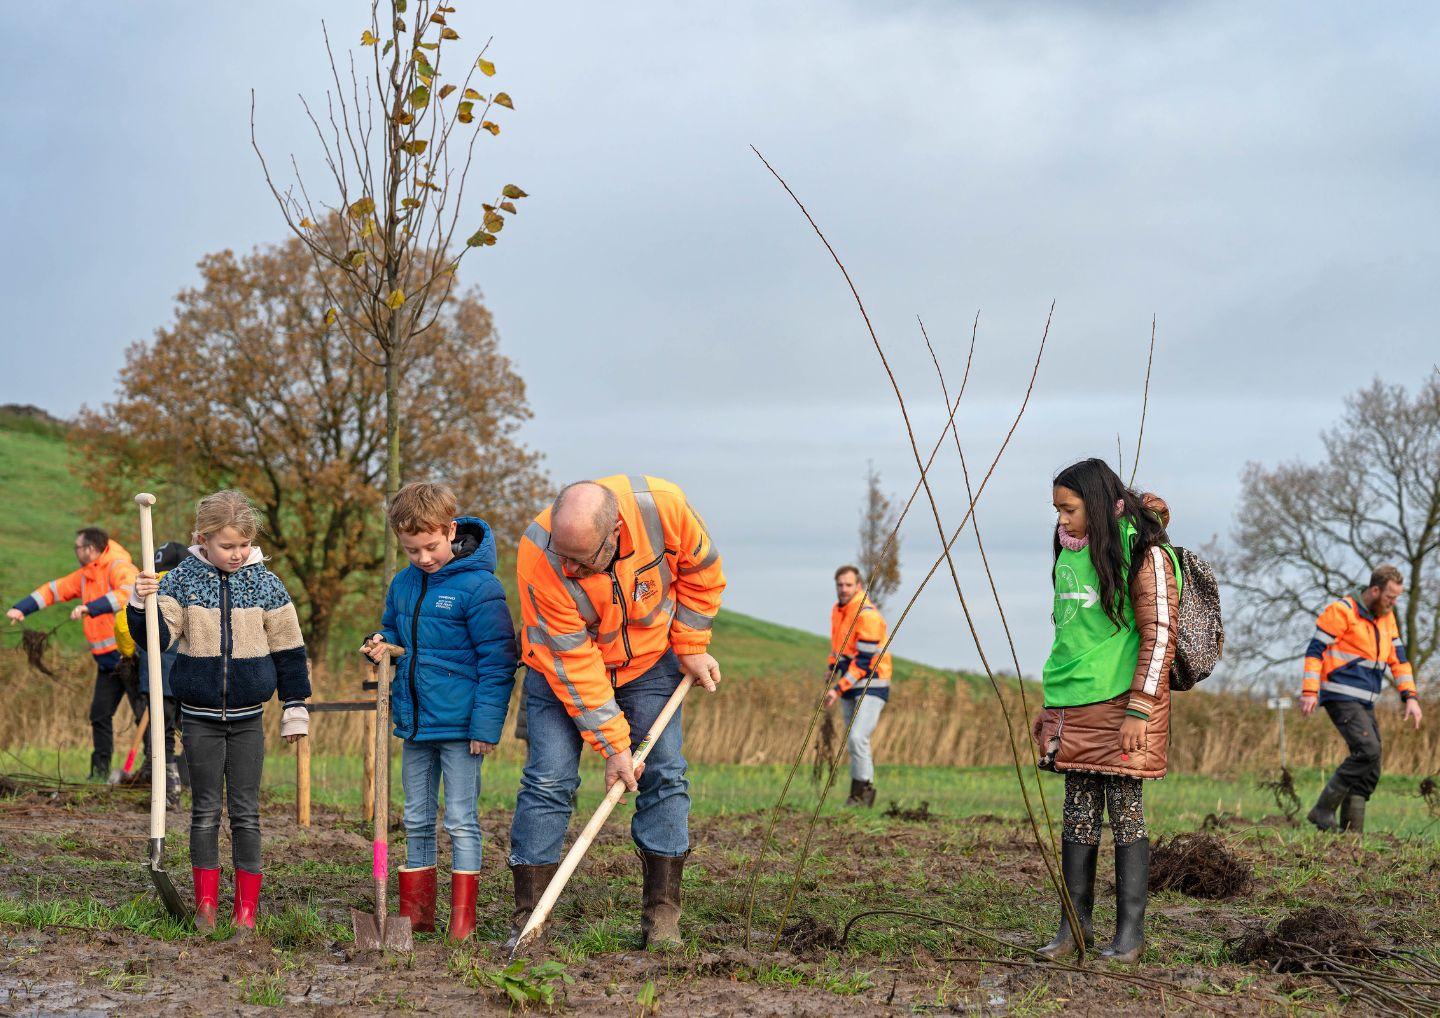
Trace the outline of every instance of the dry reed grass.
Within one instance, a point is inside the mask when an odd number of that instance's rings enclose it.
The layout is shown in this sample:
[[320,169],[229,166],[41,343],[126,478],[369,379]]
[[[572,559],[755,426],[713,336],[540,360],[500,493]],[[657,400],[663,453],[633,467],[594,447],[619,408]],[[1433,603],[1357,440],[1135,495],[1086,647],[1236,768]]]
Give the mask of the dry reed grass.
[[[955,679],[928,677],[897,683],[874,740],[876,758],[883,763],[935,766],[1005,765],[1011,763],[1000,710],[992,692]],[[732,678],[719,697],[692,697],[685,706],[686,757],[708,763],[778,764],[794,758],[797,722],[816,696],[814,675],[797,673],[758,678]],[[1220,776],[1267,773],[1277,766],[1277,738],[1274,714],[1249,696],[1196,690],[1175,695],[1170,754],[1172,771]],[[50,661],[58,677],[52,680],[30,669],[20,649],[0,649],[0,686],[7,709],[0,713],[0,748],[89,748],[88,710],[94,669],[84,655],[51,651]],[[1403,724],[1392,700],[1379,707],[1386,773],[1432,774],[1440,757],[1440,725],[1432,719],[1417,732]],[[1290,767],[1329,767],[1344,757],[1344,746],[1327,719],[1290,717],[1287,726],[1287,756]],[[356,713],[314,714],[312,753],[328,755],[359,754],[363,736],[363,715]],[[315,700],[359,700],[365,670],[359,664],[343,672],[315,669]],[[523,755],[523,745],[513,739],[514,705],[499,756],[514,759]],[[117,744],[123,744],[132,728],[128,708],[122,706],[116,717]],[[1019,716],[1019,699],[1013,678],[1001,685],[1015,715]],[[278,746],[278,709],[266,713],[271,748]],[[1038,703],[1038,689],[1030,688],[1030,701]]]

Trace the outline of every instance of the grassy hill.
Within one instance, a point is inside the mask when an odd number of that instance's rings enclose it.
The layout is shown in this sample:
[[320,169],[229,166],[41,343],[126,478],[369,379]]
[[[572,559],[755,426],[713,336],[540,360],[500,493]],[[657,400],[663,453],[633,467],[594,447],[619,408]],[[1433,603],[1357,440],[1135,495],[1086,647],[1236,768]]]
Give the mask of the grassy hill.
[[[63,425],[0,409],[0,484],[5,492],[5,512],[0,513],[0,598],[7,608],[41,583],[77,568],[71,549],[74,530],[88,522],[84,517],[86,499],[73,472]],[[828,641],[820,636],[726,610],[716,622],[715,649],[729,673],[739,678],[782,672],[820,674],[828,653]],[[338,653],[374,626],[367,620],[356,620],[352,625],[338,625],[334,643]],[[65,647],[84,649],[80,624],[64,625],[54,638]],[[46,629],[68,617],[69,606],[48,609],[31,620],[30,624]],[[940,673],[908,661],[896,660],[897,678]],[[513,598],[512,557],[506,556],[499,569]],[[133,534],[115,535],[137,557],[138,541]]]

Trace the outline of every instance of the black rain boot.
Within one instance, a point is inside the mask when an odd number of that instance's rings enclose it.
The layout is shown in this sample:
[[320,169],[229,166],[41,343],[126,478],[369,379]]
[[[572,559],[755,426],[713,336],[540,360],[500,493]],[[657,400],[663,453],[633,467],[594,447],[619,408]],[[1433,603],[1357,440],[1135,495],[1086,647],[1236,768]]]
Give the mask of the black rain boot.
[[643,879],[642,918],[641,929],[643,946],[648,950],[668,950],[684,947],[679,927],[681,909],[681,884],[684,866],[690,852],[674,857],[649,854],[636,850],[642,862]]
[[1322,831],[1330,831],[1335,829],[1337,825],[1336,810],[1340,807],[1346,796],[1346,787],[1336,775],[1331,777],[1319,796],[1316,804],[1307,814],[1307,820]]
[[1340,830],[1359,834],[1363,833],[1366,807],[1367,801],[1365,797],[1355,794],[1349,794],[1346,799],[1343,808],[1340,821]]
[[[558,869],[558,864],[522,865],[511,865],[514,888],[514,905],[511,925],[504,947],[506,951],[513,951],[522,931],[548,885]],[[544,940],[548,921],[536,931],[536,940]]]
[[1115,938],[1101,953],[1102,959],[1131,964],[1138,962],[1144,946],[1144,919],[1148,896],[1150,843],[1147,838],[1140,838],[1126,845],[1116,845],[1116,878],[1117,926]]
[[[1084,949],[1088,955],[1094,945],[1092,918],[1094,895],[1094,882],[1097,868],[1098,846],[1062,841],[1061,862],[1062,877],[1082,929]],[[1059,930],[1051,942],[1038,949],[1038,953],[1047,959],[1058,960],[1070,957],[1079,952],[1079,943],[1073,934],[1068,915],[1062,904]]]
[[88,781],[92,783],[99,783],[104,784],[108,783],[110,764],[109,754],[100,754],[96,752],[92,752]]
[[872,782],[859,780],[852,778],[850,792],[844,804],[848,807],[874,806],[876,791]]

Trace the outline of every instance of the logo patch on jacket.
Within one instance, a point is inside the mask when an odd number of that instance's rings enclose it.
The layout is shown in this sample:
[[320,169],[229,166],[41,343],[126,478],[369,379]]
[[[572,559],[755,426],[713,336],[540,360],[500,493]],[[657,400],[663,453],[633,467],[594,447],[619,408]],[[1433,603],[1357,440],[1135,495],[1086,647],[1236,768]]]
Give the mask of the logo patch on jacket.
[[640,602],[650,595],[654,590],[653,584],[648,580],[642,580],[637,582],[632,598],[635,603]]
[[436,610],[443,610],[447,611],[452,610],[456,603],[456,599],[455,595],[447,594],[442,594],[437,596],[435,603]]

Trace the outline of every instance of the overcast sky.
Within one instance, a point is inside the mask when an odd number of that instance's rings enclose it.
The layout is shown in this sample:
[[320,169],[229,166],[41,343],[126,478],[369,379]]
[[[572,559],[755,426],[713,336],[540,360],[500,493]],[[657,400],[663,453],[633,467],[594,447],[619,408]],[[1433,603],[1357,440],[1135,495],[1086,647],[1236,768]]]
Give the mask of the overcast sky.
[[[827,629],[833,567],[852,557],[867,460],[902,497],[917,477],[897,407],[848,290],[804,220],[748,148],[754,143],[802,196],[848,266],[902,383],[923,449],[933,445],[945,414],[915,320],[922,315],[956,384],[975,313],[981,314],[973,377],[959,420],[973,471],[983,472],[1019,403],[1052,298],[1056,313],[1031,407],[981,503],[980,517],[1025,672],[1037,672],[1049,646],[1050,477],[1083,455],[1133,456],[1151,317],[1158,316],[1158,346],[1139,482],[1170,499],[1176,541],[1197,545],[1230,528],[1242,465],[1314,456],[1346,393],[1376,377],[1410,384],[1436,361],[1440,137],[1439,8],[1425,4],[1143,4],[746,2],[459,4],[452,21],[467,44],[494,35],[491,53],[516,106],[476,172],[483,191],[513,180],[532,194],[498,245],[467,258],[463,281],[482,287],[536,411],[526,434],[557,482],[614,472],[650,472],[683,484],[724,550],[733,608],[816,631]],[[109,399],[125,347],[165,323],[203,253],[281,240],[284,229],[247,144],[251,87],[265,149],[313,165],[316,149],[295,95],[324,96],[323,17],[341,43],[368,23],[363,2],[188,4],[90,1],[7,21],[0,81],[3,343],[0,402],[36,403],[62,416]],[[973,666],[978,659],[943,570],[904,623],[895,650],[933,664]],[[903,603],[936,556],[935,526],[923,502],[905,530]],[[1009,660],[968,537],[961,571],[993,662]],[[964,510],[954,449],[934,476],[951,526]]]

